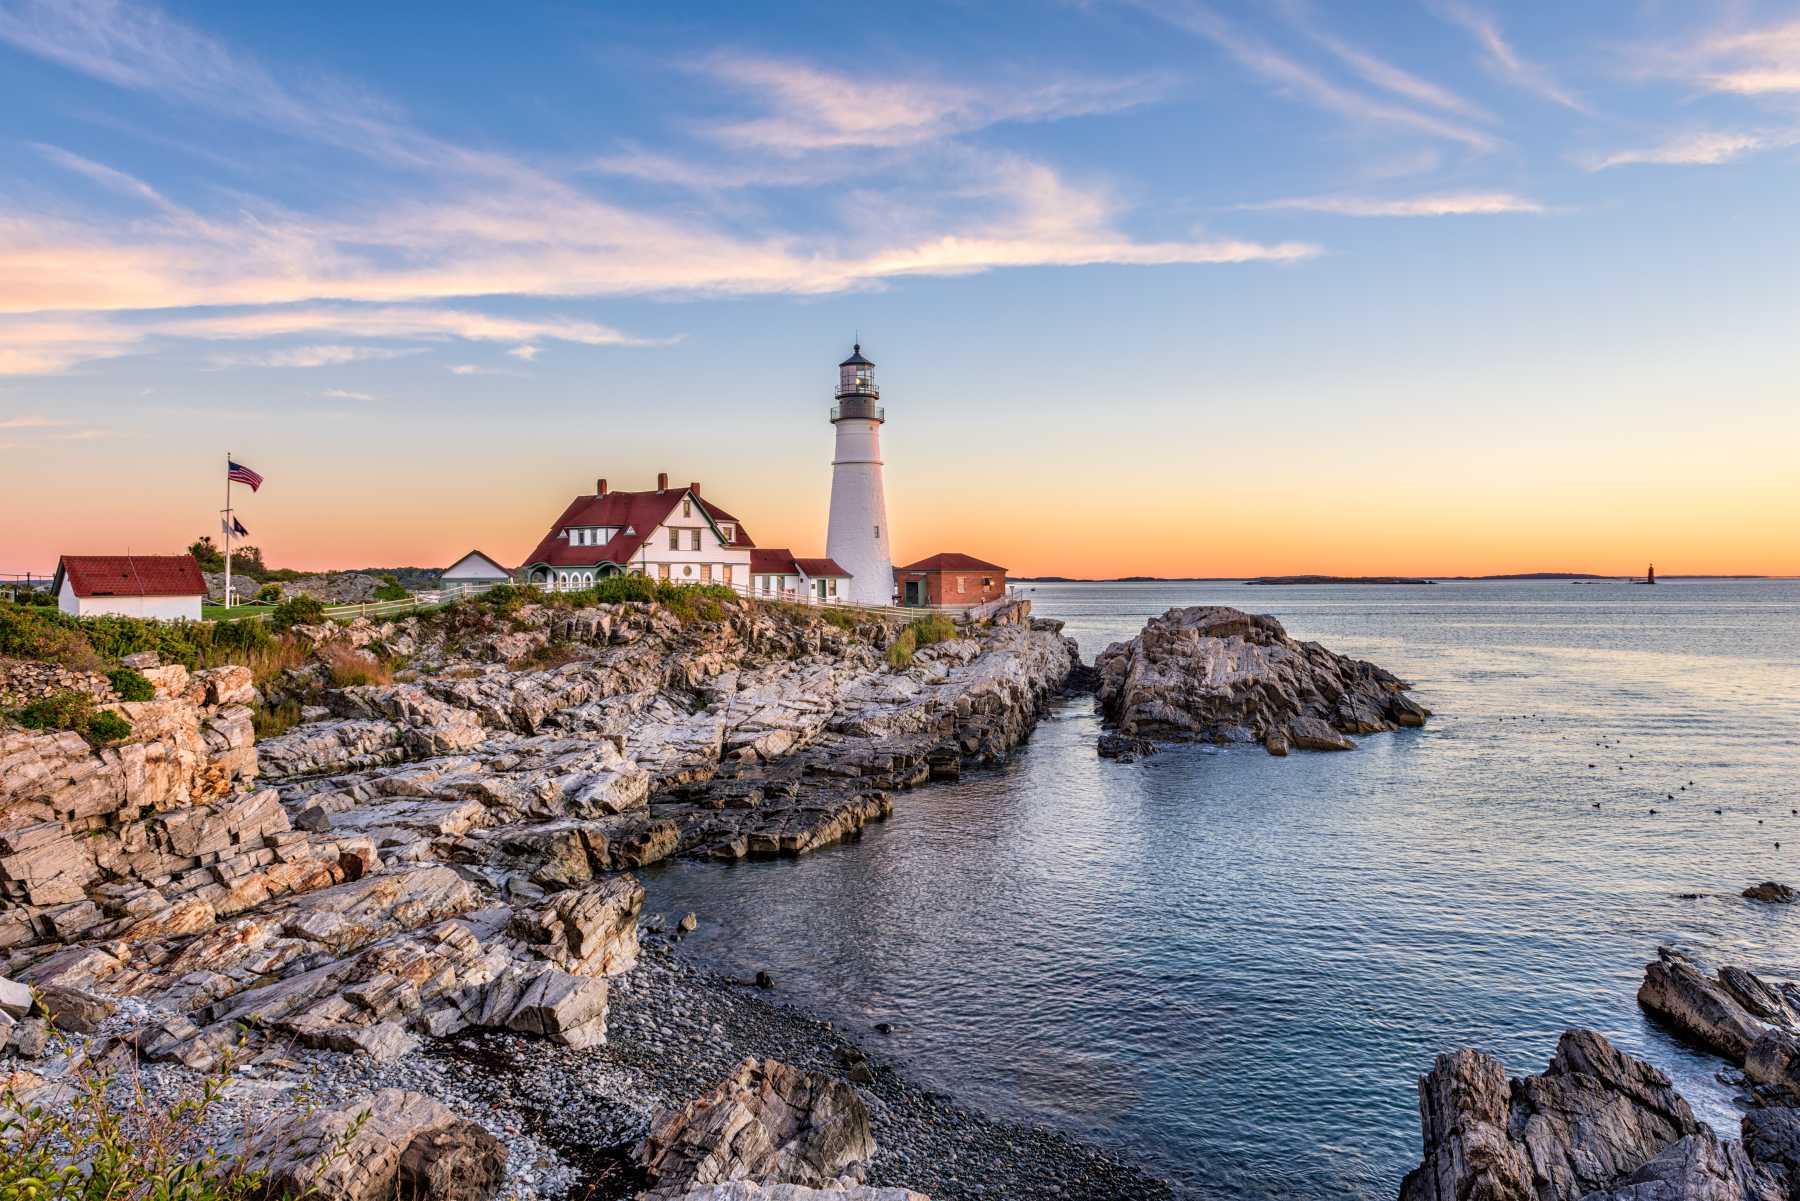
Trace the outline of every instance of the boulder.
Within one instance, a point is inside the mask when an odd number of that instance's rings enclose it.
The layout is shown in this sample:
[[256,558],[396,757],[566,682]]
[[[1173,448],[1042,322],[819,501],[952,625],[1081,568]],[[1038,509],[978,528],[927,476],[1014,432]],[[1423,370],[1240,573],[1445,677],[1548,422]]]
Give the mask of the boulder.
[[1785,1190],[1772,1174],[1753,1163],[1741,1144],[1719,1139],[1709,1128],[1683,1138],[1664,1149],[1614,1186],[1587,1194],[1583,1201],[1786,1201]]
[[1689,959],[1667,948],[1659,948],[1659,959],[1648,964],[1637,997],[1640,1006],[1691,1039],[1737,1063],[1742,1063],[1749,1049],[1766,1027],[1751,1016],[1722,984],[1705,976]]
[[1773,904],[1790,904],[1800,900],[1800,891],[1788,885],[1772,881],[1766,881],[1746,888],[1741,895],[1750,900]]
[[1753,1109],[1740,1120],[1743,1146],[1754,1162],[1767,1171],[1784,1190],[1785,1201],[1800,1201],[1800,1109],[1791,1108]]
[[746,1059],[730,1077],[680,1110],[660,1110],[633,1154],[659,1197],[676,1197],[698,1186],[745,1181],[757,1184],[793,1184],[826,1188],[860,1182],[875,1151],[868,1109],[854,1088],[839,1080],[769,1060]]
[[46,984],[39,989],[37,995],[37,1013],[57,1029],[69,1033],[90,1034],[96,1032],[105,1020],[117,1012],[118,1007],[115,1003],[83,991],[56,984]]
[[1109,646],[1096,660],[1098,704],[1116,736],[1226,743],[1255,741],[1277,756],[1293,749],[1348,750],[1355,745],[1345,736],[1422,725],[1429,713],[1404,695],[1405,683],[1373,664],[1338,655],[1317,644],[1292,640],[1274,617],[1251,615],[1229,607],[1173,608],[1148,623],[1136,638]]
[[1743,1063],[1746,1077],[1765,1094],[1779,1099],[1788,1104],[1800,1104],[1800,1040],[1793,1031],[1782,1029],[1771,1029],[1764,1032],[1749,1049]]
[[28,985],[8,978],[0,977],[0,1012],[15,1019],[24,1017],[31,1010],[33,1003],[33,993]]
[[305,1196],[322,1201],[486,1201],[494,1196],[505,1173],[507,1151],[491,1134],[422,1094],[386,1088],[365,1099],[333,1109],[302,1114],[277,1123],[248,1149],[249,1166],[266,1173],[265,1184],[268,1196]]
[[1402,1182],[1401,1201],[1573,1201],[1616,1186],[1672,1144],[1705,1130],[1662,1072],[1622,1052],[1593,1030],[1566,1031],[1544,1074],[1508,1082],[1498,1059],[1465,1049],[1441,1056],[1420,1082],[1420,1110],[1424,1149],[1422,1163]]

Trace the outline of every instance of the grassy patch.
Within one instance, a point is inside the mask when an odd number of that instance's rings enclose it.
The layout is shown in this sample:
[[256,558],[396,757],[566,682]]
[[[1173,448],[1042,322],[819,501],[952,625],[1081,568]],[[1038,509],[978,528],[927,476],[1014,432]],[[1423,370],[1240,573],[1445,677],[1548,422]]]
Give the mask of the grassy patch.
[[319,653],[327,668],[331,687],[342,688],[374,684],[389,684],[393,682],[393,674],[397,665],[392,661],[374,654],[334,644],[327,644]]
[[953,621],[945,615],[934,613],[915,619],[905,627],[887,649],[885,657],[889,665],[896,669],[904,669],[912,664],[916,651],[922,647],[950,640],[956,636],[956,629]]
[[115,693],[124,701],[147,701],[153,699],[155,694],[154,687],[145,676],[132,668],[122,667],[107,673],[107,677]]
[[235,621],[253,618],[259,619],[271,613],[276,607],[274,603],[259,601],[245,602],[228,607],[205,600],[202,604],[201,620],[214,621]]
[[15,720],[27,728],[42,730],[71,730],[80,735],[95,749],[129,736],[132,728],[129,721],[115,713],[98,709],[92,695],[75,690],[67,690],[38,698],[12,714]]
[[259,706],[253,711],[252,718],[255,734],[258,740],[282,735],[302,720],[301,707],[298,701],[290,699],[275,706],[266,708]]

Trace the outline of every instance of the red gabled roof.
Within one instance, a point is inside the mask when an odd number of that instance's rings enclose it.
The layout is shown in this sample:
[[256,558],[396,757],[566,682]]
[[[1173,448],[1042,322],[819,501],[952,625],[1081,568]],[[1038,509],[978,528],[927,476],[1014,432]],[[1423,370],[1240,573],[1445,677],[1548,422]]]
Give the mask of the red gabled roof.
[[198,563],[191,554],[164,556],[62,556],[52,586],[53,592],[59,592],[65,577],[78,597],[111,596],[205,596],[207,588]]
[[956,552],[941,552],[895,570],[908,571],[983,570],[1004,573],[1004,567]]
[[750,571],[754,574],[798,574],[798,568],[791,550],[784,548],[759,548],[751,552]]
[[[552,566],[594,566],[605,563],[628,564],[651,533],[665,520],[690,489],[684,487],[637,492],[619,491],[575,497],[525,561],[525,566],[540,564]],[[607,526],[619,530],[604,546],[574,546],[557,535],[569,526]],[[729,522],[734,524],[732,547],[747,549],[755,545],[739,520],[704,498],[693,496],[702,509],[715,523]]]
[[754,574],[804,575],[811,578],[851,578],[850,574],[833,560],[825,557],[811,558],[796,558],[788,548],[766,548],[752,551],[750,571]]

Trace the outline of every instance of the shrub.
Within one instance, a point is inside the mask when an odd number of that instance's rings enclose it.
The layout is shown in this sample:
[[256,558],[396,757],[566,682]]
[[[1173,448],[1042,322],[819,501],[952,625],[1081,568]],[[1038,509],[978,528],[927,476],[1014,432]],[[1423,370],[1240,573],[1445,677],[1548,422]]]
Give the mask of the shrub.
[[956,635],[956,629],[953,621],[946,614],[934,613],[915,619],[908,627],[915,632],[919,646],[925,646],[953,639]]
[[[66,1088],[48,1105],[30,1102],[10,1083],[0,1093],[0,1197],[22,1201],[128,1201],[252,1201],[266,1194],[262,1174],[249,1167],[243,1150],[220,1152],[205,1132],[208,1116],[230,1083],[230,1056],[223,1067],[192,1084],[181,1085],[173,1098],[149,1091],[137,1077],[118,1079],[81,1055],[66,1079]],[[328,1150],[327,1164],[342,1154],[344,1143]]]
[[825,623],[846,631],[854,630],[858,624],[858,619],[855,612],[841,608],[828,606],[820,609],[817,614]]
[[257,591],[256,600],[263,603],[272,604],[278,603],[282,597],[282,590],[279,583],[265,582]]
[[916,630],[909,624],[885,651],[885,659],[890,666],[896,669],[903,669],[911,666],[918,643]]
[[94,698],[87,693],[75,690],[65,690],[32,701],[14,714],[14,719],[27,728],[45,730],[71,730],[83,737],[93,748],[128,737],[132,728],[129,721],[115,713],[97,710]]
[[271,738],[285,733],[302,720],[301,706],[297,700],[288,699],[275,706],[266,708],[259,706],[252,713],[253,728],[258,739]]
[[393,663],[367,652],[333,644],[321,649],[320,656],[326,665],[331,686],[341,688],[372,684],[387,684],[393,681]]
[[375,600],[382,601],[395,601],[407,599],[410,594],[398,581],[392,574],[383,576],[373,595]]
[[325,618],[324,605],[318,598],[302,594],[288,598],[277,605],[270,615],[270,624],[276,631],[285,631],[297,625],[321,623]]
[[121,667],[107,673],[107,677],[115,693],[124,701],[147,701],[154,698],[155,689],[148,679],[139,672],[131,668]]
[[501,615],[511,615],[524,606],[530,598],[530,590],[509,584],[502,584],[489,589],[476,598],[477,602]]

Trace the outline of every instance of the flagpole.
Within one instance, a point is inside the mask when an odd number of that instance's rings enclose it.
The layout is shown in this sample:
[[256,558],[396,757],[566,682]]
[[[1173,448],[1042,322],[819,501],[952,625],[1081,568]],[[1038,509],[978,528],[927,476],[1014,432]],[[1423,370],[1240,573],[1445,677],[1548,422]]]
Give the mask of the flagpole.
[[232,599],[231,586],[231,544],[232,526],[231,497],[231,455],[227,451],[227,480],[225,516],[223,526],[225,549],[225,587],[224,604],[228,610],[231,606]]

